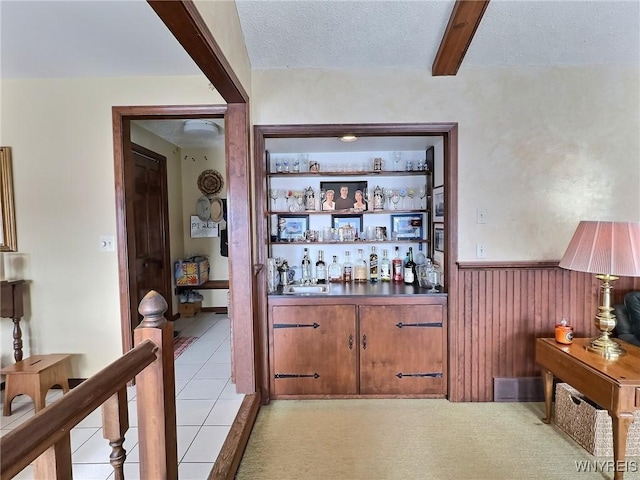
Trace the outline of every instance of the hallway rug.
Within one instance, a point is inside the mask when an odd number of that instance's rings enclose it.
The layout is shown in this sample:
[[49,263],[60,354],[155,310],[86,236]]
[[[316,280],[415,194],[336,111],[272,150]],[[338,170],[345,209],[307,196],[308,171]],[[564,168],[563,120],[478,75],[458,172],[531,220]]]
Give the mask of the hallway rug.
[[178,358],[198,337],[184,337],[180,336],[174,340],[174,360]]

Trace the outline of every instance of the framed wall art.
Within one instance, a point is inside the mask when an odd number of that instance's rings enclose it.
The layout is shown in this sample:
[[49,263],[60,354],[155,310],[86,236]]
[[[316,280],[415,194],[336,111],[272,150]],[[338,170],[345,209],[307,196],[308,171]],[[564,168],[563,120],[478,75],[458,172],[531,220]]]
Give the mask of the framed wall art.
[[334,214],[331,216],[332,220],[332,227],[338,229],[342,227],[350,224],[357,232],[363,231],[363,216],[360,214]]
[[444,190],[444,186],[440,186],[433,189],[433,200],[432,204],[433,212],[433,222],[444,222],[445,208]]
[[405,240],[416,239],[423,239],[423,225],[424,223],[423,214],[393,214],[391,217],[391,239]]
[[305,233],[309,228],[309,215],[302,215],[285,214],[281,215],[278,215],[278,240],[282,242],[294,242],[303,241]]
[[444,252],[445,246],[445,232],[443,224],[434,225],[434,250],[440,252]]
[[333,182],[320,182],[321,191],[324,191],[324,198],[322,204],[321,210],[326,211],[347,211],[351,210],[364,211],[368,210],[368,206],[364,199],[366,195],[368,185],[368,181],[351,181]]

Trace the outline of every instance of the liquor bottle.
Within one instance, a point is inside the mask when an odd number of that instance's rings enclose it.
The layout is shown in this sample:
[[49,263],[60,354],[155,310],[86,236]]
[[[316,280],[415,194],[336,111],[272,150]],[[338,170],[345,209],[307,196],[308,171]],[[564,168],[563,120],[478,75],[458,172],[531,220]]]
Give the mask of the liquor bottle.
[[380,281],[387,282],[391,281],[391,263],[388,257],[388,251],[385,249],[383,249],[383,256],[380,262]]
[[371,252],[369,256],[369,280],[374,283],[378,281],[379,274],[378,267],[378,256],[376,252],[376,246],[371,246]]
[[342,266],[342,279],[344,283],[349,283],[353,281],[353,264],[350,260],[350,252],[346,250],[345,255],[345,260]]
[[311,281],[312,276],[311,269],[311,261],[309,255],[308,248],[304,248],[303,258],[301,264],[302,281],[305,282]]
[[364,258],[363,253],[363,249],[358,249],[358,257],[355,262],[353,280],[357,283],[367,283],[367,264]]
[[323,250],[318,250],[318,259],[316,263],[316,274],[317,282],[321,284],[326,283],[326,276],[327,272],[326,269],[326,265],[323,259]]
[[406,263],[404,267],[404,283],[410,285],[416,283],[417,276],[416,275],[416,264],[413,259],[412,247],[409,247],[408,257],[408,261]]
[[416,265],[424,265],[426,262],[426,257],[424,253],[423,252],[423,244],[419,242],[419,251],[416,255],[415,260]]
[[342,282],[342,266],[338,263],[337,256],[333,254],[333,262],[329,265],[328,270],[329,282],[333,283]]
[[395,256],[392,262],[392,277],[394,282],[403,282],[403,262],[400,257],[399,248],[397,245],[395,248]]

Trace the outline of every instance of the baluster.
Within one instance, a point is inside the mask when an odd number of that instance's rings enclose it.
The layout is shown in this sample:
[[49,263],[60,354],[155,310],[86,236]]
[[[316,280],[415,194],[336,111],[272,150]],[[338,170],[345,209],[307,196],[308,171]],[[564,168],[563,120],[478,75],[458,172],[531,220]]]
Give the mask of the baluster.
[[173,328],[163,315],[167,309],[167,303],[161,295],[151,290],[140,303],[139,312],[144,318],[134,331],[134,340],[137,345],[148,339],[157,344],[156,360],[152,363],[136,377],[136,392],[138,415],[138,429],[140,464],[140,478],[149,479],[178,480],[176,425],[175,388]]
[[102,406],[103,438],[109,440],[109,445],[113,448],[110,457],[110,462],[114,470],[114,476],[115,480],[124,480],[123,466],[126,459],[126,450],[123,446],[125,438],[125,434],[128,430],[129,424],[126,387],[125,387],[110,397]]
[[72,461],[71,450],[70,433],[68,430],[63,437],[34,460],[34,479],[60,480],[72,478]]

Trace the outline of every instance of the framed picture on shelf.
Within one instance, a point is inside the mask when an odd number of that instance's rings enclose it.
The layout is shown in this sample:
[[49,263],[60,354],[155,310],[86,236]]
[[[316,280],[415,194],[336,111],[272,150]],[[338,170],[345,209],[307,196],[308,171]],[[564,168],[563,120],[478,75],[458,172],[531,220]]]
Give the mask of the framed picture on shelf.
[[303,241],[305,232],[309,229],[309,215],[304,215],[285,214],[281,215],[278,215],[278,240],[284,242],[294,242]]
[[423,239],[423,225],[424,223],[423,214],[393,214],[390,216],[391,220],[391,239],[403,239],[407,240],[414,239]]
[[434,250],[440,252],[444,252],[445,242],[445,233],[443,224],[435,224],[434,227]]
[[357,232],[363,231],[363,216],[360,214],[331,214],[332,222],[332,227],[336,229],[346,226],[350,224]]
[[444,222],[445,207],[444,200],[444,186],[440,186],[433,189],[433,201],[432,205],[433,211],[433,222]]
[[329,182],[320,182],[320,189],[325,192],[321,207],[321,211],[346,211],[351,210],[360,211],[364,211],[368,210],[368,205],[365,199],[368,185],[368,181],[348,181],[338,182],[333,181]]

